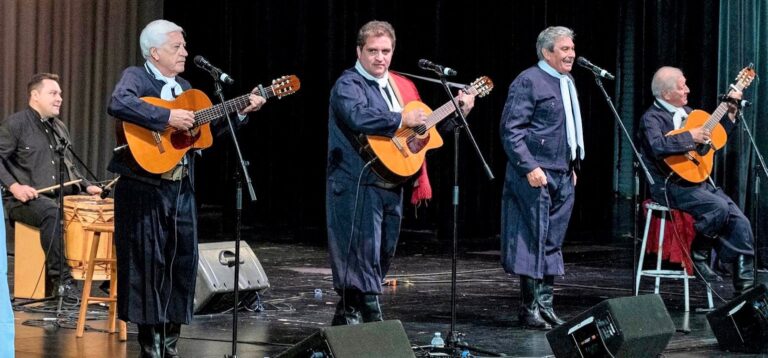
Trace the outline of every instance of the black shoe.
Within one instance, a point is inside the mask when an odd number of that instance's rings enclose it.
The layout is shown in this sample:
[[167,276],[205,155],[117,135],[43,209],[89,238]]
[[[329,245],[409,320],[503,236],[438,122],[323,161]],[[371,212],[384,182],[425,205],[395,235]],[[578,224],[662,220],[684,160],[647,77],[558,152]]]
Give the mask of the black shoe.
[[754,286],[755,279],[754,278],[754,256],[739,255],[733,265],[733,276],[734,296],[738,296],[750,289]]
[[106,280],[108,281],[102,281],[98,288],[104,293],[108,296],[109,296],[110,292],[110,281]]
[[174,323],[168,323],[164,324],[161,324],[154,326],[160,335],[160,357],[165,358],[175,358],[179,357],[177,345],[180,335],[181,325]]
[[332,323],[333,326],[342,325],[354,325],[362,322],[362,314],[361,314],[359,298],[362,294],[358,291],[354,290],[345,290],[341,296],[336,308]]
[[383,318],[380,305],[378,299],[378,295],[374,294],[363,294],[360,298],[361,306],[360,305],[362,321],[368,323],[366,322],[370,322],[383,321]]
[[566,322],[558,317],[553,308],[554,288],[554,276],[544,276],[544,278],[540,285],[538,299],[538,303],[540,310],[540,314],[543,319],[554,327],[559,326]]
[[161,358],[160,345],[161,345],[159,333],[154,325],[138,325],[138,341],[140,345],[140,351],[139,358]]
[[701,237],[701,235],[695,238],[691,248],[691,258],[693,263],[695,276],[709,283],[722,282],[722,277],[713,270],[711,266],[711,255],[712,249],[707,238]]
[[53,287],[56,297],[61,297],[64,303],[72,305],[78,305],[82,297],[82,291],[78,286],[75,280],[71,278],[66,278],[60,283],[56,280]]
[[518,317],[521,325],[526,329],[549,330],[553,327],[541,317],[538,301],[540,292],[539,293],[540,280],[525,276],[520,276],[520,283],[521,303],[519,308]]

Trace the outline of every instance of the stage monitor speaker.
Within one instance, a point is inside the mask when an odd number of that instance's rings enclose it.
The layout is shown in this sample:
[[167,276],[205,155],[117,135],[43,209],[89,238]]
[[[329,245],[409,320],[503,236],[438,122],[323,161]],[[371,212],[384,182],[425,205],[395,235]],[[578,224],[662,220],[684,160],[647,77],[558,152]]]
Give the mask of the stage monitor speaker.
[[715,310],[707,314],[707,319],[721,349],[734,352],[757,353],[768,353],[768,289],[765,285],[761,284],[737,297]]
[[301,341],[293,347],[278,355],[277,358],[299,358],[322,357],[345,358],[415,358],[414,354],[407,336],[400,321],[395,320],[384,321],[345,326],[335,326],[322,328],[316,333]]
[[596,305],[560,326],[549,331],[546,336],[556,357],[655,357],[664,350],[675,331],[675,327],[660,296],[656,295],[635,296],[609,299]]
[[[232,308],[234,299],[234,263],[235,241],[199,244],[199,255],[194,304],[194,313],[211,313],[222,312]],[[239,295],[240,305],[250,306],[258,297],[258,292],[270,286],[266,275],[257,257],[246,242],[241,241],[240,248]]]

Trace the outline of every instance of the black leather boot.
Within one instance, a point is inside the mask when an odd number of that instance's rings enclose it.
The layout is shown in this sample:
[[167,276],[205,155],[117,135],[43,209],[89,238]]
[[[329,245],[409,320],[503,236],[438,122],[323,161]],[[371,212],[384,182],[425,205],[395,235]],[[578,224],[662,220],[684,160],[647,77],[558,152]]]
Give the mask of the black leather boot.
[[339,325],[352,325],[361,323],[362,320],[360,308],[359,297],[362,294],[358,291],[352,290],[345,290],[341,296],[332,320],[332,325],[336,326]]
[[551,330],[551,325],[544,320],[541,316],[538,303],[539,289],[541,280],[539,280],[526,276],[520,276],[520,284],[521,302],[518,315],[520,323],[523,327],[528,329],[547,330]]
[[160,335],[157,331],[155,325],[138,325],[138,340],[141,349],[140,351],[139,358],[160,358]]
[[733,273],[734,296],[740,295],[754,286],[754,256],[739,255],[733,265]]
[[695,276],[709,283],[721,282],[723,278],[713,270],[711,266],[712,238],[706,237],[701,235],[697,235],[691,245],[691,258],[693,263]]
[[566,322],[559,318],[553,310],[554,287],[554,276],[544,276],[543,282],[541,281],[538,299],[538,304],[540,311],[540,315],[546,322],[550,323],[553,327],[562,325]]
[[360,300],[362,304],[361,306],[362,322],[370,322],[383,321],[383,318],[377,294],[361,294]]
[[160,351],[160,357],[167,358],[175,358],[179,357],[177,345],[180,335],[181,325],[175,323],[157,324],[156,329],[160,335],[160,340],[161,344]]

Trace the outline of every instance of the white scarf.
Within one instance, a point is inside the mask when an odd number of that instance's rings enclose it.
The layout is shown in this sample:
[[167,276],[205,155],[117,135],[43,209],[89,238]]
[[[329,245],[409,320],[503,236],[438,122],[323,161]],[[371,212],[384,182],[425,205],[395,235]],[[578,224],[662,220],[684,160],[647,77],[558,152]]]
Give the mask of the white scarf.
[[663,108],[669,112],[673,113],[673,119],[674,129],[678,129],[682,127],[683,121],[685,119],[688,117],[688,113],[683,109],[685,108],[677,107],[669,103],[662,99],[657,97],[656,99],[657,103],[653,103],[658,107]]
[[360,75],[369,80],[377,82],[382,96],[388,106],[390,111],[395,112],[401,112],[402,108],[396,98],[391,85],[389,85],[389,75],[387,71],[382,78],[377,78],[369,74],[363,67],[361,63],[358,60],[355,65],[355,69]]
[[577,147],[578,149],[579,159],[584,159],[585,154],[584,147],[582,123],[578,98],[574,83],[568,74],[561,74],[544,61],[538,61],[538,67],[550,75],[560,80],[560,87],[566,120],[565,120],[568,144],[571,152],[571,160],[577,159]]
[[161,72],[156,68],[157,67],[148,60],[145,64],[145,68],[158,80],[165,82],[165,84],[162,88],[160,98],[166,100],[173,100],[176,96],[180,95],[183,91],[182,87],[176,82],[175,77],[167,77],[161,74]]

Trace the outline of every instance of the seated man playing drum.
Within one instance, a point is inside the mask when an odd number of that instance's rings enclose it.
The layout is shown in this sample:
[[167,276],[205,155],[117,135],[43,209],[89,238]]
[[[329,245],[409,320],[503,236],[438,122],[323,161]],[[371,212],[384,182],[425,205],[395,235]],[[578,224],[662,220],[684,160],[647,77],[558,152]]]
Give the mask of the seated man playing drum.
[[[33,76],[28,84],[29,106],[23,110],[10,115],[0,125],[0,181],[4,189],[3,195],[4,205],[10,220],[17,221],[39,228],[42,248],[46,255],[46,272],[54,287],[60,288],[59,293],[67,302],[77,302],[81,296],[79,290],[72,280],[71,270],[68,265],[63,264],[61,235],[59,222],[58,189],[47,190],[43,192],[38,189],[56,187],[60,182],[64,183],[79,179],[83,181],[63,187],[63,195],[77,194],[84,190],[92,195],[101,193],[101,189],[85,180],[74,166],[71,152],[64,147],[70,143],[68,130],[62,121],[58,118],[62,102],[61,89],[58,82],[58,75],[47,73],[40,73]],[[63,151],[63,160],[66,168],[60,178],[60,151]]]

